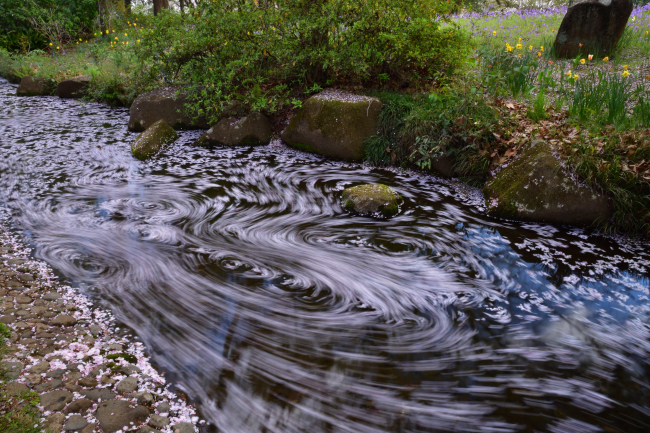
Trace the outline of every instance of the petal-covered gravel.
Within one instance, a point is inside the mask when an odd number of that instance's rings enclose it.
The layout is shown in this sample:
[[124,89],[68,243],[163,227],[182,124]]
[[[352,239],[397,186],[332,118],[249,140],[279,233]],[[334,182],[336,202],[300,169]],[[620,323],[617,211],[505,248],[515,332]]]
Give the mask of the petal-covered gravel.
[[22,389],[26,386],[40,395],[43,427],[53,433],[64,431],[78,431],[83,433],[127,431],[177,433],[196,432],[201,423],[194,408],[170,391],[164,379],[152,366],[142,344],[120,330],[110,312],[94,307],[88,299],[68,286],[60,284],[48,265],[30,257],[30,251],[17,238],[0,226],[0,320],[13,331],[7,345],[9,352],[2,362],[14,384]]

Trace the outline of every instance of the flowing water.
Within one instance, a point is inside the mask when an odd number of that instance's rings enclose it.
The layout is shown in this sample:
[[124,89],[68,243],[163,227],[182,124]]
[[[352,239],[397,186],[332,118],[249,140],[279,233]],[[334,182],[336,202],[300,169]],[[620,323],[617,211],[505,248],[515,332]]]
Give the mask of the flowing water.
[[[48,261],[71,283],[108,308],[149,346],[156,363],[196,403],[213,432],[534,432],[650,432],[650,348],[649,251],[646,245],[617,242],[576,228],[506,222],[484,216],[479,193],[430,177],[336,162],[274,146],[255,148],[193,148],[198,132],[181,132],[179,141],[150,162],[138,162],[129,153],[128,111],[50,97],[16,98],[14,85],[0,82],[0,205],[9,215],[9,224],[30,239],[37,257]],[[387,221],[345,214],[339,202],[343,187],[370,182],[387,183],[406,198],[401,214]]]

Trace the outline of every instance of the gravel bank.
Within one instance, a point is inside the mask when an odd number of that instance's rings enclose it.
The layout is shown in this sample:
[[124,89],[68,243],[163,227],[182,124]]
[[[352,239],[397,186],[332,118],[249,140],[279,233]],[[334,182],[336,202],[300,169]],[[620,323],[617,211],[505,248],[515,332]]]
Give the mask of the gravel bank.
[[2,361],[11,381],[5,385],[5,392],[14,394],[31,390],[39,393],[44,427],[51,433],[70,432],[89,433],[93,432],[184,433],[197,432],[200,423],[194,408],[170,391],[163,377],[152,367],[141,343],[128,336],[121,335],[113,317],[109,312],[94,308],[86,297],[59,283],[49,266],[29,257],[30,250],[0,225],[0,320],[13,331],[8,343],[9,354]]

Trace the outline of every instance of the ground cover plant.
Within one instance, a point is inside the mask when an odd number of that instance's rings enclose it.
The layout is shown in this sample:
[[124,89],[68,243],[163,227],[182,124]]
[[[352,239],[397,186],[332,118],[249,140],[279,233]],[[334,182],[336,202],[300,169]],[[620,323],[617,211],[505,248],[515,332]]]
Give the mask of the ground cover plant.
[[29,392],[16,395],[8,395],[5,389],[7,381],[6,373],[1,367],[7,351],[5,340],[10,337],[9,327],[0,322],[0,430],[4,433],[41,433],[41,428],[40,424],[41,412],[35,407],[38,403],[38,395],[33,392]]

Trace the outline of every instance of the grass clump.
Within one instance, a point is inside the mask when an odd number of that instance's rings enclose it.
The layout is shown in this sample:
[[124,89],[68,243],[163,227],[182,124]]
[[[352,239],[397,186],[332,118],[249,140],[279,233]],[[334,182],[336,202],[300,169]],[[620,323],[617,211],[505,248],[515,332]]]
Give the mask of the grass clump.
[[33,392],[22,393],[18,395],[8,395],[5,390],[5,386],[7,382],[6,373],[2,368],[2,363],[6,353],[5,339],[10,337],[9,328],[0,322],[0,430],[4,433],[40,433],[41,429],[40,422],[41,414],[36,406],[39,400],[37,394]]
[[443,87],[435,92],[412,95],[384,92],[375,94],[384,103],[379,122],[379,134],[368,139],[365,144],[366,157],[369,162],[377,164],[395,163],[401,165],[414,165],[423,169],[431,170],[433,160],[440,156],[445,156],[454,161],[454,171],[462,178],[471,183],[481,183],[486,177],[490,166],[500,151],[496,136],[508,135],[507,127],[511,122],[508,117],[503,117],[496,107],[489,104],[483,93],[467,84],[456,83]]

